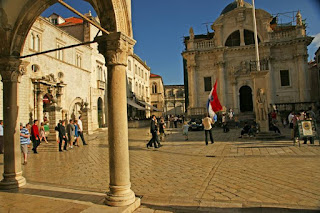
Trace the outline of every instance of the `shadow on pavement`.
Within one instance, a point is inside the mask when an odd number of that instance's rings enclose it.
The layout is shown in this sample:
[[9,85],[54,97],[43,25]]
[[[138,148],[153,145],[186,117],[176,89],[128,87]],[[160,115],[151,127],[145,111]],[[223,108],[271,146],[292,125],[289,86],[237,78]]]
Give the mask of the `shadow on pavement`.
[[79,193],[67,192],[50,190],[38,189],[22,188],[17,191],[10,191],[8,192],[17,193],[31,195],[42,196],[52,198],[66,199],[71,200],[75,200],[87,202],[91,202],[95,204],[103,204],[105,197],[104,195],[98,195],[90,193],[87,194],[83,193]]
[[295,209],[280,208],[270,207],[256,207],[248,208],[250,207],[238,208],[229,208],[207,207],[185,206],[169,206],[167,207],[154,205],[144,204],[142,205],[146,207],[157,211],[168,211],[176,213],[185,213],[204,212],[225,213],[278,213],[312,213],[319,212],[319,210]]

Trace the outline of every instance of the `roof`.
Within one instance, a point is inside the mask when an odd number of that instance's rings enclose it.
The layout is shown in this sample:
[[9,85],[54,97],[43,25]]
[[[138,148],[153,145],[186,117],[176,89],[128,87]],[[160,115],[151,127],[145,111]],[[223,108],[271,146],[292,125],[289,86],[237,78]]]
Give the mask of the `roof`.
[[70,26],[74,25],[81,24],[83,23],[83,19],[75,17],[69,17],[71,18],[66,18],[64,23],[57,25],[60,26]]
[[159,75],[153,74],[151,72],[150,77],[151,78],[163,78]]
[[[235,1],[231,3],[226,6],[222,11],[220,15],[226,14],[227,13],[237,8],[238,7],[238,3],[239,2]],[[244,6],[242,7],[247,8],[252,8],[252,5],[244,1]]]

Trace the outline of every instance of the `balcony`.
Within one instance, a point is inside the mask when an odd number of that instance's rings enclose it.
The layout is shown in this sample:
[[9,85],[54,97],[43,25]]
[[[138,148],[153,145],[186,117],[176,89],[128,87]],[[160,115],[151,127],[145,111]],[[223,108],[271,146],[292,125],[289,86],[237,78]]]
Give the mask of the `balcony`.
[[196,42],[194,47],[196,48],[194,49],[209,49],[215,46],[214,43],[214,41],[212,40],[205,40],[207,41]]
[[103,90],[105,90],[105,81],[97,80],[97,88]]

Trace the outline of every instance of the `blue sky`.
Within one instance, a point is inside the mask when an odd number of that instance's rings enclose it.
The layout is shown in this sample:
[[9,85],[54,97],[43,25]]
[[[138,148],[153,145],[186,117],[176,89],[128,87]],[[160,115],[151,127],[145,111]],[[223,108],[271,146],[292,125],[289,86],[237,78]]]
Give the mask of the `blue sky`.
[[[224,7],[234,0],[163,0],[159,1],[151,0],[132,0],[132,14],[134,38],[137,42],[134,49],[135,53],[141,58],[147,62],[147,65],[151,67],[151,72],[162,76],[165,84],[183,84],[183,70],[181,53],[184,49],[183,42],[183,36],[188,36],[189,28],[193,27],[195,34],[201,34],[206,33],[206,25],[210,26],[219,16]],[[313,42],[309,47],[309,59],[313,58],[316,50],[320,45],[320,0],[255,0],[256,8],[261,8],[272,14],[301,10],[303,19],[306,19],[307,25],[307,34],[316,37]],[[72,13],[58,4],[55,4],[43,13],[42,16],[49,16],[53,11],[64,17],[76,16]],[[80,0],[67,0],[65,1],[84,14],[89,10],[94,11],[88,3]],[[250,4],[251,0],[247,0]]]

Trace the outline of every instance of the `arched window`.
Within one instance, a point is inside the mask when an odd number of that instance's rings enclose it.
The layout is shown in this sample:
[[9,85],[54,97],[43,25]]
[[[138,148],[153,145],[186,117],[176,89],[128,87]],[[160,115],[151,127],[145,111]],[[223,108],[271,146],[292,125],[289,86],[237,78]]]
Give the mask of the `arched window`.
[[40,51],[40,39],[39,35],[36,36],[35,45],[35,49],[36,51]]
[[152,93],[154,94],[158,93],[157,88],[157,84],[155,83],[153,83],[152,88]]
[[240,31],[238,30],[234,32],[233,32],[228,38],[225,44],[225,46],[231,47],[234,46],[240,46]]
[[[253,32],[249,30],[244,30],[244,37],[245,45],[250,45],[255,43],[254,36],[254,32]],[[260,44],[260,40],[258,37],[258,41]]]
[[34,33],[31,33],[31,41],[30,48],[33,50],[35,50],[35,38],[36,40]]
[[142,96],[145,96],[144,84],[143,86],[142,84]]
[[40,68],[39,67],[38,65],[34,64],[31,66],[32,71],[34,72],[38,72]]
[[136,95],[138,92],[138,83],[136,81],[135,89],[134,93],[135,92]]
[[139,97],[141,94],[141,84],[139,84]]

